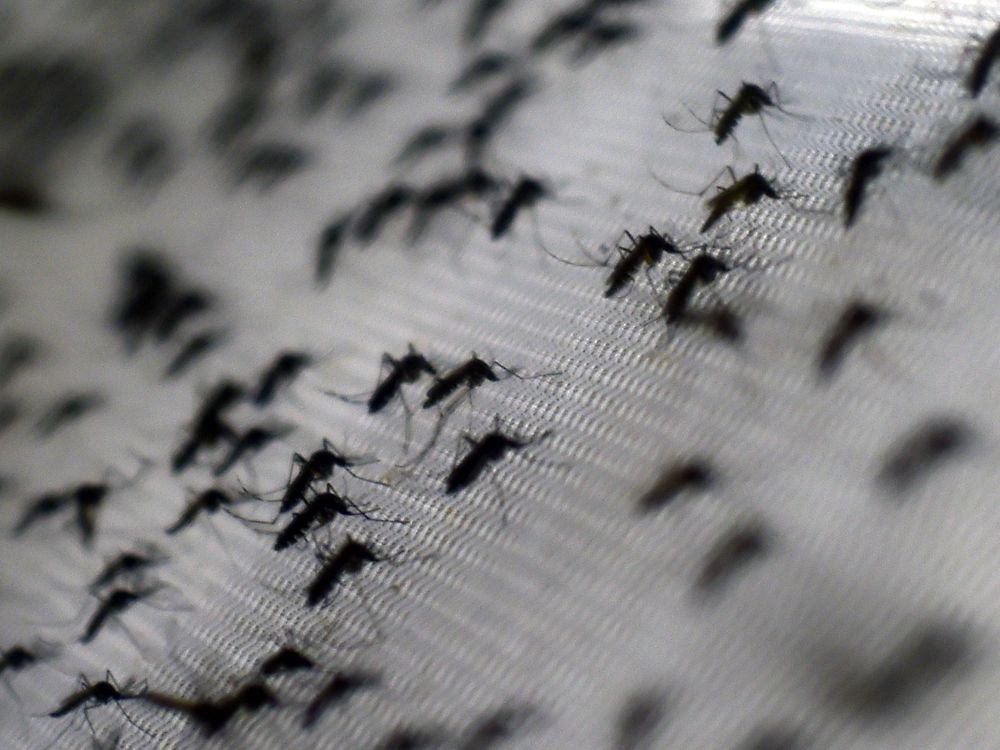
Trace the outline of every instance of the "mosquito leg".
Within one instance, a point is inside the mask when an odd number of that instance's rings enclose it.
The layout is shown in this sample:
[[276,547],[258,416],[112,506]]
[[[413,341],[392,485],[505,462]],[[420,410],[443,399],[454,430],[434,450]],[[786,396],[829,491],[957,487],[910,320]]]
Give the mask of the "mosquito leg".
[[699,191],[695,192],[683,190],[671,186],[650,169],[647,170],[651,177],[660,185],[674,192],[698,197],[702,197],[711,187],[715,185],[719,178],[728,171],[735,182],[735,174],[731,166],[727,166],[722,169],[704,188]]
[[758,114],[764,134],[787,167],[791,168],[791,165],[776,144],[776,143],[771,135],[765,119],[762,112]]

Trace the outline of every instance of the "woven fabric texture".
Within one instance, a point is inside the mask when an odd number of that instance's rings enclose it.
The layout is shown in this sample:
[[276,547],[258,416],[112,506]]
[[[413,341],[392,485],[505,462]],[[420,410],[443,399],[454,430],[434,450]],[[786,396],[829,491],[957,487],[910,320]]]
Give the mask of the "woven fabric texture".
[[[71,506],[2,541],[0,650],[21,644],[45,655],[36,665],[2,673],[0,747],[378,747],[401,728],[423,729],[440,748],[830,748],[1000,749],[1000,502],[1000,335],[997,152],[975,147],[946,180],[932,174],[950,140],[977,115],[998,115],[1000,70],[973,99],[965,78],[997,21],[987,3],[779,0],[753,13],[725,45],[714,38],[729,5],[658,1],[604,4],[604,20],[633,30],[606,49],[577,37],[532,54],[531,38],[569,2],[502,2],[476,43],[462,39],[475,2],[115,2],[108,0],[9,1],[0,38],[2,60],[69,60],[72,70],[41,75],[25,95],[0,74],[2,161],[44,186],[52,210],[0,213],[0,345],[25,335],[40,341],[37,360],[0,386],[0,399],[21,414],[0,432],[0,524],[12,531],[38,496],[89,482],[111,482],[88,547]],[[400,149],[427,124],[465,123],[517,75],[527,92],[489,141],[479,163],[504,183],[494,194],[449,202],[414,240],[408,217],[391,217],[370,244],[344,238],[327,284],[315,283],[317,245],[324,227],[393,183],[424,187],[466,168],[461,142],[400,163]],[[281,437],[216,478],[225,443],[176,473],[170,460],[209,390],[226,377],[252,384],[278,351],[303,350],[315,359],[265,409],[240,401],[226,417],[237,430],[267,424]],[[136,246],[153,248],[182,282],[210,293],[213,303],[162,343],[147,342],[131,353],[109,318],[122,290],[122,267]],[[311,454],[325,438],[359,464],[329,480],[367,514],[342,517],[281,553],[268,532],[295,453]],[[316,668],[265,680],[280,705],[238,712],[211,738],[193,716],[137,698],[49,718],[67,695],[110,672],[123,691],[216,702],[258,679],[260,661],[287,644],[314,658]],[[425,374],[377,414],[365,408],[386,352],[398,360],[411,344],[442,373],[477,353],[498,375],[440,409],[420,407],[432,378]],[[109,620],[87,644],[78,641],[102,601],[87,586],[115,554],[152,544],[165,560],[131,585],[156,591]],[[758,168],[779,196],[734,209],[705,234],[707,183],[730,164],[739,178]],[[816,371],[822,344],[850,301],[863,300],[882,315],[825,380]],[[653,227],[684,251],[640,267],[619,295],[603,296],[617,250]],[[311,608],[305,590],[348,534],[388,558],[347,575]],[[240,65],[269,67],[260,118],[226,141],[219,112],[240,93]],[[843,225],[844,190],[854,156],[881,143],[894,148],[849,231]],[[444,492],[457,462],[494,428],[520,442],[459,492]],[[699,252],[719,257],[729,270],[697,287],[685,322],[665,323],[662,309]],[[776,106],[745,115],[722,145],[704,128],[746,81],[771,92]],[[494,241],[489,228],[499,204],[520,174],[540,179],[550,191]],[[193,496],[210,487],[261,494],[166,535]],[[710,473],[648,513],[639,504],[666,468],[700,460]],[[376,674],[378,684],[341,696],[307,729],[302,716],[336,673]],[[465,93],[450,90],[459,71],[485,49],[510,54],[514,66]],[[100,406],[44,437],[38,419],[68,392],[98,393]],[[941,459],[916,456],[892,474],[909,435],[950,424]],[[178,378],[162,375],[185,341],[202,332],[218,341]],[[711,556],[740,528],[746,557],[714,584]],[[126,162],[125,131],[164,136],[147,161]],[[708,313],[732,312],[743,336],[728,341]],[[290,177],[273,171],[278,146],[295,146]],[[257,58],[232,40],[263,27]],[[251,158],[259,145],[274,145],[267,168]]]

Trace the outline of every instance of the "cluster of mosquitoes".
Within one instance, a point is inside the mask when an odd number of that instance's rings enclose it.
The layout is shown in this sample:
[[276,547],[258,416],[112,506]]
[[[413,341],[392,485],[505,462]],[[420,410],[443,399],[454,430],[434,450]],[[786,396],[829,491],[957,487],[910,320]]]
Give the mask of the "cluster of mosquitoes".
[[[265,413],[321,357],[307,350],[280,350],[250,378],[223,378],[200,394],[201,401],[169,455],[169,470],[178,477],[196,466],[208,467],[216,482],[194,491],[162,534],[173,538],[222,511],[272,541],[275,554],[312,546],[316,568],[296,595],[306,609],[322,608],[342,588],[371,570],[424,559],[385,549],[365,532],[345,534],[333,543],[329,532],[343,519],[361,520],[363,529],[410,522],[353,499],[350,485],[391,492],[392,483],[365,471],[376,458],[349,454],[324,438],[308,453],[292,453],[287,483],[270,494],[226,479],[266,450],[280,449],[295,427]],[[399,149],[394,165],[405,168],[447,149],[461,154],[463,169],[427,183],[393,181],[318,229],[313,279],[320,290],[336,276],[337,259],[346,244],[369,245],[399,216],[409,213],[409,241],[417,243],[440,212],[477,201],[488,208],[488,234],[493,241],[509,236],[522,214],[557,196],[548,180],[530,175],[505,176],[490,170],[488,158],[495,135],[542,86],[530,63],[562,49],[573,63],[584,63],[642,37],[643,26],[633,13],[648,0],[581,0],[548,18],[520,52],[481,48],[491,27],[511,3],[506,0],[469,0],[462,38],[473,54],[450,85],[456,96],[486,91],[475,114],[467,119],[421,125]],[[380,669],[324,666],[307,648],[286,644],[266,656],[237,686],[211,698],[176,695],[134,678],[120,683],[112,673],[79,677],[79,686],[56,701],[45,717],[54,723],[81,714],[98,742],[89,713],[113,704],[136,731],[152,736],[133,714],[132,706],[182,716],[205,738],[222,736],[243,715],[297,709],[302,729],[309,730],[361,693],[380,690],[387,681]],[[738,346],[745,333],[740,313],[723,303],[702,303],[698,294],[741,266],[708,237],[722,222],[735,223],[743,209],[793,196],[757,167],[742,175],[728,168],[730,182],[708,197],[698,239],[681,240],[654,226],[625,229],[606,258],[574,261],[546,252],[572,265],[603,269],[602,296],[611,299],[621,295],[671,258],[682,265],[669,276],[660,314],[666,327],[692,326],[725,345]],[[126,251],[108,324],[129,353],[160,351],[163,379],[180,379],[226,342],[227,328],[215,321],[225,313],[216,294],[187,280],[158,249],[139,245]],[[282,41],[261,5],[250,2],[205,2],[198,23],[226,27],[237,37],[238,86],[211,123],[207,139],[238,162],[237,179],[271,187],[308,165],[308,150],[290,143],[253,141],[248,135],[266,114]],[[465,361],[445,363],[411,345],[404,351],[384,353],[376,386],[362,397],[324,391],[376,416],[401,406],[407,443],[414,409],[437,411],[438,429],[412,462],[428,455],[449,415],[478,390],[515,380],[561,376],[561,372],[522,373],[519,367],[471,354]],[[966,659],[969,645],[952,630],[931,625],[914,632],[883,662],[855,676],[844,702],[872,715],[896,710]],[[106,560],[86,586],[89,614],[76,641],[89,645],[136,607],[153,605],[168,587],[155,573],[171,561],[160,543],[142,541]],[[155,461],[139,455],[137,468],[125,474],[114,468],[80,482],[27,497],[11,535],[27,537],[60,520],[91,550],[109,504],[138,485]],[[940,465],[964,452],[975,439],[975,430],[957,416],[929,415],[887,448],[873,480],[891,497],[902,498]],[[514,700],[483,712],[461,727],[397,726],[376,744],[382,750],[442,747],[482,750],[514,741],[546,717],[533,702]],[[760,518],[733,526],[710,544],[690,584],[700,599],[718,598],[739,577],[777,551],[776,533]],[[457,496],[551,433],[518,434],[496,417],[491,429],[467,435],[438,491]],[[393,76],[331,62],[309,72],[299,96],[302,113],[313,117],[338,96],[345,114],[354,116],[393,90]],[[868,299],[849,299],[817,340],[814,367],[821,384],[834,380],[853,348],[894,319],[890,309]],[[667,463],[633,502],[637,518],[656,514],[719,483],[721,470],[709,456],[690,456]],[[154,119],[138,118],[127,122],[113,141],[116,162],[135,183],[163,180],[170,170],[170,139]],[[634,750],[653,746],[675,708],[668,690],[638,688],[624,700],[612,729],[614,748]],[[903,159],[899,145],[870,143],[846,164],[840,215],[845,232],[858,224],[874,184]],[[703,126],[719,146],[734,138],[744,119],[785,111],[776,84],[747,83],[719,97]],[[49,354],[43,341],[15,332],[0,342],[0,432],[26,417],[11,388]],[[942,184],[1000,137],[1000,124],[986,114],[974,116],[940,144],[928,175]],[[66,393],[29,416],[41,440],[68,429],[111,402],[104,392],[82,390]],[[0,186],[0,206],[5,212],[42,217],[56,209],[41,185],[13,176]],[[716,23],[715,44],[732,45],[748,24],[762,21],[775,0],[740,0],[727,8]],[[34,643],[0,643],[0,676],[27,672],[51,659],[63,646],[40,640]],[[980,45],[964,77],[965,95],[976,100],[988,87],[1000,60],[999,26]],[[787,750],[808,746],[799,730],[775,724],[759,726],[739,742],[739,750]],[[312,680],[312,698],[290,703],[277,688],[291,674]],[[443,0],[421,0],[421,11],[432,12]],[[2,475],[0,493],[13,480]]]

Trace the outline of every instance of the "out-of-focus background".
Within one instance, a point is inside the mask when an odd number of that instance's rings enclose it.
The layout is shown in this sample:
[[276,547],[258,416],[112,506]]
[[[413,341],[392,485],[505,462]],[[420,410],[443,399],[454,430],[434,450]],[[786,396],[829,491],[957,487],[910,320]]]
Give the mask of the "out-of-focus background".
[[[989,3],[786,0],[742,2],[455,0],[4,0],[0,6],[0,659],[0,745],[6,748],[146,747],[773,748],[1000,748],[998,637],[1000,602],[998,207],[1000,60],[996,8]],[[343,512],[279,552],[273,534],[296,517],[278,510],[290,477],[307,469],[299,516],[336,492]],[[740,179],[757,169],[775,195],[732,206],[708,232],[700,229],[728,165]],[[410,345],[443,377],[475,354],[490,373],[424,409],[435,376],[407,366]],[[844,201],[856,156],[877,145],[892,149],[866,182],[856,220],[845,228]],[[673,243],[660,257],[642,257],[619,293],[605,297],[607,276],[639,239],[655,240]],[[724,113],[747,82],[769,97],[716,139]],[[309,657],[312,667],[267,676],[261,663],[285,646]],[[268,366],[285,353],[301,354],[270,397],[258,391]],[[202,407],[227,379],[245,386],[232,405]],[[518,209],[500,221],[523,176],[541,183]],[[324,437],[348,466],[318,469]],[[692,275],[699,253],[720,259],[718,274]],[[975,97],[969,84],[977,65],[986,78]],[[342,554],[352,538],[370,559]],[[368,401],[387,382],[387,406]]]

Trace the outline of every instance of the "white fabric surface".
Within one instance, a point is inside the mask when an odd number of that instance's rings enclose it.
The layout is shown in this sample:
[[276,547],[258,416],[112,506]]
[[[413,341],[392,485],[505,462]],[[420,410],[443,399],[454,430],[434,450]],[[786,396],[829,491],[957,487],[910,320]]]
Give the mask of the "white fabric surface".
[[[478,716],[511,702],[537,705],[538,716],[509,746],[531,748],[613,748],[616,720],[628,694],[664,690],[668,713],[651,748],[736,748],[757,726],[778,725],[799,731],[803,748],[1000,748],[998,422],[1000,415],[996,152],[979,154],[945,185],[932,182],[925,167],[955,127],[974,111],[997,112],[996,82],[974,103],[962,92],[963,48],[995,22],[986,3],[782,0],[722,50],[712,43],[717,4],[652,2],[624,13],[645,26],[642,38],[575,68],[559,52],[532,66],[544,84],[501,132],[486,165],[509,178],[523,171],[553,182],[557,197],[517,221],[512,238],[490,242],[483,205],[445,215],[415,247],[396,222],[367,250],[346,245],[328,289],[314,290],[311,263],[322,223],[400,176],[391,159],[418,126],[474,112],[477,97],[448,97],[447,86],[469,54],[458,41],[466,4],[367,0],[347,5],[351,28],[332,42],[340,55],[399,77],[393,93],[353,119],[328,112],[306,123],[281,104],[263,129],[314,149],[312,166],[267,193],[231,186],[227,165],[204,146],[203,123],[229,85],[225,60],[208,45],[154,65],[143,34],[169,13],[165,3],[53,2],[15,4],[5,47],[84,48],[110,70],[114,94],[101,120],[60,152],[53,168],[65,210],[49,220],[0,217],[0,277],[10,303],[0,325],[44,339],[46,359],[8,389],[34,414],[68,388],[96,387],[109,394],[108,407],[42,442],[25,421],[0,436],[1,469],[16,479],[0,506],[2,525],[13,526],[30,496],[117,469],[131,473],[139,453],[157,461],[140,483],[107,501],[93,551],[55,521],[2,544],[0,647],[38,637],[68,645],[44,665],[8,676],[13,695],[0,695],[2,747],[87,747],[90,728],[42,717],[75,688],[76,675],[132,677],[179,696],[218,695],[241,682],[260,659],[290,639],[331,670],[354,666],[381,670],[386,687],[358,694],[303,736],[299,715],[324,678],[294,674],[274,683],[286,706],[233,721],[214,746],[368,748],[398,725],[439,724],[458,734]],[[208,486],[207,470],[171,476],[168,459],[202,392],[223,375],[250,378],[282,347],[330,353],[267,412],[297,431],[230,477],[267,490],[283,482],[292,450],[311,451],[325,435],[350,453],[377,455],[391,490],[345,480],[339,486],[382,515],[410,519],[401,527],[349,520],[333,525],[332,540],[348,531],[419,562],[369,568],[322,609],[306,610],[301,590],[317,566],[310,550],[270,551],[270,540],[222,514],[172,539],[163,535],[192,490]],[[704,216],[701,200],[662,188],[649,174],[694,191],[730,162],[746,172],[756,164],[794,197],[738,213],[725,231],[732,258],[749,265],[720,279],[712,292],[744,316],[747,339],[735,349],[690,328],[667,332],[656,316],[670,259],[616,300],[602,298],[604,271],[559,264],[538,246],[572,259],[649,225],[693,238]],[[129,358],[107,323],[123,248],[143,241],[162,248],[185,277],[218,293],[223,303],[212,318],[231,332],[228,343],[178,382],[160,382],[166,351],[148,348]],[[453,415],[438,445],[410,476],[391,467],[402,458],[403,413],[397,406],[379,416],[322,394],[370,390],[383,352],[402,354],[410,341],[441,366],[475,353],[530,373],[560,370],[558,377],[487,384]],[[831,697],[846,669],[872,667],[926,621],[963,628],[973,645],[968,668],[931,687],[914,706],[888,717],[865,718]],[[156,576],[170,585],[154,607],[137,605],[94,643],[73,645],[93,604],[84,587],[106,558],[140,540],[155,541],[172,557]],[[898,501],[874,481],[881,458],[903,433],[936,414],[956,415],[974,426],[975,444]],[[113,124],[141,111],[164,117],[179,149],[177,172],[152,195],[121,186],[105,159]],[[704,116],[717,89],[732,91],[744,80],[777,82],[790,116],[768,117],[766,126],[791,166],[784,166],[753,116],[740,123],[737,147],[669,129],[660,115],[691,124],[685,105]],[[761,518],[774,532],[774,549],[709,603],[695,602],[690,589],[707,549],[737,521]],[[520,436],[553,433],[454,497],[442,493],[460,431],[488,431],[495,414]],[[822,335],[852,295],[891,308],[894,318],[856,348],[829,386],[818,383],[813,364]],[[122,730],[121,747],[192,747],[202,740],[185,718],[133,704],[127,711],[155,740],[134,729],[112,705],[89,712],[100,738]],[[717,485],[647,517],[634,514],[635,502],[669,460],[690,455],[709,455],[721,472]],[[896,143],[908,154],[879,180],[856,227],[846,234],[837,215],[847,159],[880,140]],[[498,18],[488,45],[518,50],[557,4],[523,1]],[[448,155],[429,158],[407,177],[418,182],[458,166]],[[298,30],[292,37],[302,61],[316,59],[323,34]],[[422,445],[435,426],[425,411],[414,418],[415,444]],[[261,419],[241,406],[239,424]],[[283,5],[290,18],[307,4]]]

